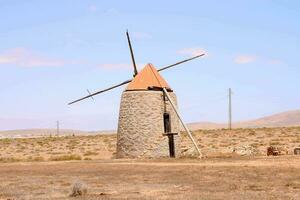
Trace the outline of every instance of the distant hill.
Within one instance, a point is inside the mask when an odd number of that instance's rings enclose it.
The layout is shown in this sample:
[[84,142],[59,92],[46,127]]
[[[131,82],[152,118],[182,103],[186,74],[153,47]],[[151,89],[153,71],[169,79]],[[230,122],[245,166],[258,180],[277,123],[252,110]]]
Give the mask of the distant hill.
[[[277,114],[265,117],[254,120],[238,122],[233,124],[233,128],[248,128],[271,127],[283,127],[300,126],[300,110],[293,110],[295,111],[290,111]],[[0,138],[24,138],[33,137],[54,136],[57,134],[56,129],[19,129],[21,130],[16,130],[0,131]],[[191,130],[206,129],[217,129],[226,128],[229,126],[224,123],[200,122],[190,123],[189,122],[188,126]],[[115,130],[107,131],[86,131],[66,129],[60,129],[60,136],[77,135],[85,135],[108,134],[112,134],[117,132]]]
[[[300,126],[300,110],[292,110],[294,111],[289,111],[280,113],[265,117],[253,120],[233,123],[233,128],[249,128],[270,127],[283,127]],[[195,123],[189,123],[188,125],[191,130],[206,129],[214,129],[227,128],[228,126],[229,125],[220,123],[202,122],[197,122]]]

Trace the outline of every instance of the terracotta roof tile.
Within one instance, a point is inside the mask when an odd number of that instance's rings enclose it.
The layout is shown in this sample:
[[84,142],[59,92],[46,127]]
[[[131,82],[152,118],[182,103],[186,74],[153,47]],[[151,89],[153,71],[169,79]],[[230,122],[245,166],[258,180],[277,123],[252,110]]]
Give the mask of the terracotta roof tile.
[[127,90],[148,90],[149,87],[155,87],[162,88],[167,87],[165,88],[170,89],[169,85],[167,83],[155,68],[152,64],[147,64],[143,69],[142,71],[137,74],[134,78],[128,85],[126,89]]

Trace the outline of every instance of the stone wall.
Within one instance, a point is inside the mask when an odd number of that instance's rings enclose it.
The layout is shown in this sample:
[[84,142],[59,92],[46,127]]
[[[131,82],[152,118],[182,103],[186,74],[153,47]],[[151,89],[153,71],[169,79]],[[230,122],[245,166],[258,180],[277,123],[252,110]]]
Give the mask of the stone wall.
[[[169,157],[168,136],[163,136],[164,130],[163,116],[164,110],[164,100],[162,91],[124,91],[122,95],[119,115],[119,119],[117,141],[117,158],[150,158]],[[168,101],[166,101],[166,111],[169,112],[171,120],[171,131],[179,134],[175,138],[175,143],[176,157],[180,156],[180,123],[173,109]],[[171,92],[170,95],[176,105],[177,105],[176,95]]]

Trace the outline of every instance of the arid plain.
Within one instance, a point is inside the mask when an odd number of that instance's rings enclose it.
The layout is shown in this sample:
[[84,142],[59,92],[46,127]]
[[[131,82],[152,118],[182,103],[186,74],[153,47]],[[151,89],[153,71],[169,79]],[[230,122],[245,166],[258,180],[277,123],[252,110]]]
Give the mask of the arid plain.
[[[300,199],[300,156],[293,155],[293,148],[300,146],[300,127],[292,127],[288,128],[262,128],[254,129],[212,130],[194,131],[194,135],[206,158],[200,160],[193,156],[194,152],[186,135],[182,132],[182,158],[172,159],[167,158],[158,160],[124,160],[114,159],[116,147],[116,135],[69,136],[65,137],[50,137],[7,139],[0,139],[0,199],[66,199],[75,197],[69,197],[73,183],[79,181],[87,185],[87,194],[76,198],[83,199],[211,199]],[[285,155],[274,157],[266,157],[266,150],[267,146],[276,146],[283,150]]]

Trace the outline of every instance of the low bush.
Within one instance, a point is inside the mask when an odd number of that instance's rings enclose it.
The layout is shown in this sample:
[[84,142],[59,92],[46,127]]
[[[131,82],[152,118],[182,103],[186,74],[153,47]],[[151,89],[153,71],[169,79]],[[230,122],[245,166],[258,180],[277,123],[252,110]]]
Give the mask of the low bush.
[[80,155],[72,154],[70,155],[55,156],[51,156],[49,159],[49,161],[59,161],[74,160],[82,160],[81,156]]

